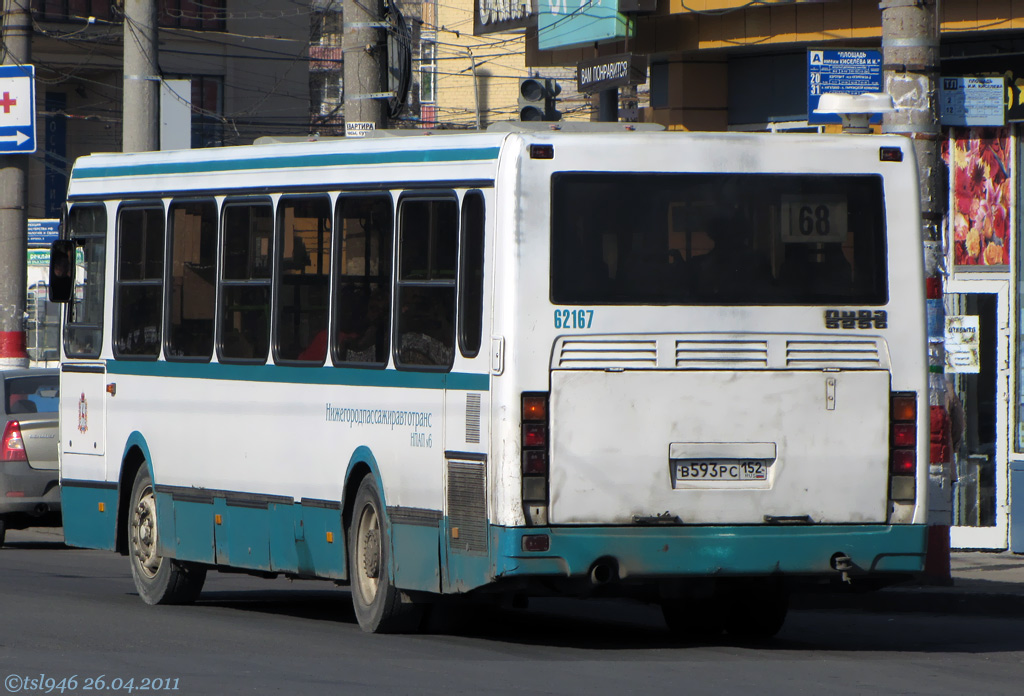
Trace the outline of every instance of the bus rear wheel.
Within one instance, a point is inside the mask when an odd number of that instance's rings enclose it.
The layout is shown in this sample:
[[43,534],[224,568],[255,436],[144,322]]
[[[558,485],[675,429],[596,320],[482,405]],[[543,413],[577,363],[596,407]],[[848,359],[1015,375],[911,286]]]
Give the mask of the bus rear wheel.
[[206,568],[200,565],[182,562],[159,555],[158,536],[154,487],[147,467],[143,464],[136,475],[131,495],[127,523],[127,528],[130,564],[134,582],[139,595],[147,604],[188,604],[194,602],[201,592],[206,576]]
[[737,582],[728,588],[727,610],[725,616],[725,629],[732,638],[742,641],[762,641],[772,638],[780,631],[786,620],[789,604],[789,593],[783,582],[775,579]]
[[375,633],[400,633],[416,630],[420,622],[421,610],[415,605],[402,602],[402,593],[391,582],[389,571],[390,536],[379,491],[372,476],[366,476],[359,485],[348,532],[349,576],[354,613],[361,628],[365,631]]

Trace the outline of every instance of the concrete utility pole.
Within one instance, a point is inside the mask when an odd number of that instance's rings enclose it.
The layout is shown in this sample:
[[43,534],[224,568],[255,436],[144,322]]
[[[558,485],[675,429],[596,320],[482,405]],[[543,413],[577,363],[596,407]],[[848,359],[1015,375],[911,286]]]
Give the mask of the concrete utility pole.
[[124,42],[123,57],[123,99],[122,148],[124,152],[150,151],[159,149],[159,103],[160,77],[158,63],[157,22],[157,0],[124,0],[125,17],[123,31]]
[[[883,69],[886,91],[892,96],[896,110],[885,115],[882,132],[906,135],[912,138],[919,172],[922,225],[921,235],[928,284],[929,322],[928,348],[929,362],[929,405],[945,406],[945,390],[941,280],[942,262],[943,208],[948,195],[941,174],[940,127],[937,92],[940,35],[938,0],[882,0],[879,6],[882,12]],[[949,528],[952,521],[952,462],[929,462],[928,511],[929,532],[925,574],[942,582],[950,579]]]
[[344,105],[344,118],[347,125],[358,123],[370,123],[375,130],[386,126],[387,90],[387,46],[384,25],[384,0],[344,0],[343,7],[344,32],[343,45],[344,70],[343,75]]
[[[29,364],[26,349],[25,318],[27,271],[27,216],[29,155],[25,154],[0,155],[0,367],[25,367]],[[3,65],[22,65],[31,63],[31,25],[28,0],[3,0]]]
[[882,0],[879,6],[882,11],[882,42],[885,89],[892,96],[896,109],[884,116],[882,132],[906,135],[912,138],[919,170],[923,229],[923,241],[940,241],[943,206],[946,194],[940,181],[941,161],[937,87],[939,64],[939,39],[938,0]]

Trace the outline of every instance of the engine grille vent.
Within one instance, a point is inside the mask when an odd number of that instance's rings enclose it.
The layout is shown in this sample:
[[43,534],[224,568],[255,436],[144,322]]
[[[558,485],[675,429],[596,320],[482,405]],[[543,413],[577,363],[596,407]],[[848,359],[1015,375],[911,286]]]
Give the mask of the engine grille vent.
[[485,463],[448,461],[448,479],[447,502],[450,531],[450,548],[454,551],[475,554],[487,554],[487,538]]

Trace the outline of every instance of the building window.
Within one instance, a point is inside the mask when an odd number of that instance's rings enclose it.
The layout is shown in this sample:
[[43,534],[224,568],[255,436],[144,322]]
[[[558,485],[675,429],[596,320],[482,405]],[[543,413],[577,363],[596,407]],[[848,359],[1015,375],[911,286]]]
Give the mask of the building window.
[[421,63],[420,70],[420,103],[434,103],[436,100],[436,43],[424,40],[421,46],[421,50],[420,59]]
[[159,0],[158,22],[161,27],[188,29],[202,31],[226,31],[226,0]]
[[44,21],[60,21],[85,22],[90,16],[100,20],[112,20],[111,8],[113,4],[108,0],[32,0],[31,9],[34,19]]
[[[158,23],[160,27],[188,29],[202,31],[226,31],[226,0],[158,0]],[[31,0],[31,10],[36,20],[62,22],[84,22],[90,17],[106,21],[116,20],[111,10],[114,4],[108,0]]]
[[222,146],[224,142],[223,95],[223,78],[219,76],[199,75],[187,76],[192,82],[191,94],[192,100],[192,147],[197,148]]

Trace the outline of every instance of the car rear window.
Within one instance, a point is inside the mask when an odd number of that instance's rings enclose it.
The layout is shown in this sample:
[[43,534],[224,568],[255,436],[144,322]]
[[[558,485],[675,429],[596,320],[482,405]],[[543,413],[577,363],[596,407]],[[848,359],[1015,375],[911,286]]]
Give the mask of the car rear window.
[[12,415],[30,413],[54,413],[58,410],[59,384],[58,376],[56,374],[24,377],[10,378],[5,381],[5,409],[7,413]]

